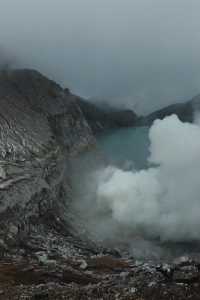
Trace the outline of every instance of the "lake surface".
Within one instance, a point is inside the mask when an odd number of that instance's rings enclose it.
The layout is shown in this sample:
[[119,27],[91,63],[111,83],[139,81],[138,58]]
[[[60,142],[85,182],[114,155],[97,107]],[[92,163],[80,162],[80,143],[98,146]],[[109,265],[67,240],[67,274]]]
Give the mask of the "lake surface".
[[148,138],[149,131],[149,127],[139,127],[137,128],[133,128],[121,129],[111,132],[105,136],[101,137],[98,141],[99,146],[102,151],[110,162],[121,166],[125,166],[133,165],[134,168],[138,170],[147,167],[147,159],[149,155],[149,136]]

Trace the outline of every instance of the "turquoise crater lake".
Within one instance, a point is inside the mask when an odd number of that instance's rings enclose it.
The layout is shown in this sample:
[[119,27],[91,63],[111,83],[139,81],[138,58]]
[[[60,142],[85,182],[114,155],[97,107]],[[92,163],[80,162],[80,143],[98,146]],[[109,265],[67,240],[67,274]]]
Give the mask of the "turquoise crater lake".
[[126,167],[130,166],[138,170],[147,167],[147,159],[149,155],[149,127],[138,127],[136,128],[128,128],[112,131],[106,135],[98,139],[98,143],[101,150],[105,155],[110,162],[121,167]]

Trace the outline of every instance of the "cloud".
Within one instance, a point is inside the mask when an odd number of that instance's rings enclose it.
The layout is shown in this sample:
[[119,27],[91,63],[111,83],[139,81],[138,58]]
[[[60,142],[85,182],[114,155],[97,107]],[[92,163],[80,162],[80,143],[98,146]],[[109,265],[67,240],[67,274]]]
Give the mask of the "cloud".
[[146,112],[174,101],[182,101],[191,97],[199,92],[200,78],[200,64],[199,60],[200,44],[200,38],[199,34],[200,24],[199,15],[200,3],[195,0],[171,0],[167,1],[153,0],[59,0],[55,1],[51,0],[20,0],[16,1],[10,0],[0,0],[1,5],[0,16],[0,33],[2,46],[10,51],[18,60],[18,67],[32,67],[38,69],[65,86],[68,86],[83,96],[108,98],[112,103],[133,107],[137,104],[137,109]]
[[189,241],[200,240],[200,222],[199,218],[200,210],[200,183],[199,179],[200,169],[200,125],[183,123],[174,115],[161,120],[155,121],[150,130],[150,152],[149,161],[151,165],[148,169],[137,171],[124,171],[117,168],[111,168],[108,174],[108,168],[104,172],[105,176],[99,182],[97,190],[97,202],[99,207],[103,207],[105,211],[110,211],[111,217],[115,221],[134,235],[146,236],[146,238],[159,238],[163,241]]

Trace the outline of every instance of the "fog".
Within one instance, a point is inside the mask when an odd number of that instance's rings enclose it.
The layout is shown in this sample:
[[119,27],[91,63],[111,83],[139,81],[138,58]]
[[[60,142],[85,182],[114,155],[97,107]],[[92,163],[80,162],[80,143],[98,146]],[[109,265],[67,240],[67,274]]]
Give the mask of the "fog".
[[[73,92],[92,99],[106,99],[115,104],[133,108],[141,112],[148,112],[154,109],[176,101],[185,101],[200,92],[200,20],[199,16],[200,4],[198,0],[101,0],[14,0],[0,0],[0,43],[1,51],[7,55],[6,60],[16,67],[27,67],[36,68],[65,86],[71,88]],[[1,60],[5,66],[5,54]]]

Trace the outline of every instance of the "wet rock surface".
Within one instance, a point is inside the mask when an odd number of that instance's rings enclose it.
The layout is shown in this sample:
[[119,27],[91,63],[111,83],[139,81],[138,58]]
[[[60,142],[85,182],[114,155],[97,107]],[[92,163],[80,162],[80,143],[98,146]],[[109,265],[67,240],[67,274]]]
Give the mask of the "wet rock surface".
[[159,265],[136,262],[133,258],[125,257],[116,250],[106,249],[96,244],[84,234],[80,235],[74,229],[71,220],[76,217],[70,214],[68,206],[72,199],[71,169],[73,160],[78,154],[95,146],[95,140],[90,127],[76,101],[76,97],[65,91],[61,87],[35,71],[23,70],[17,71],[1,72],[0,77],[0,299],[93,299],[154,299],[158,300],[167,299],[200,299],[200,262],[184,257],[169,265],[163,264]]

